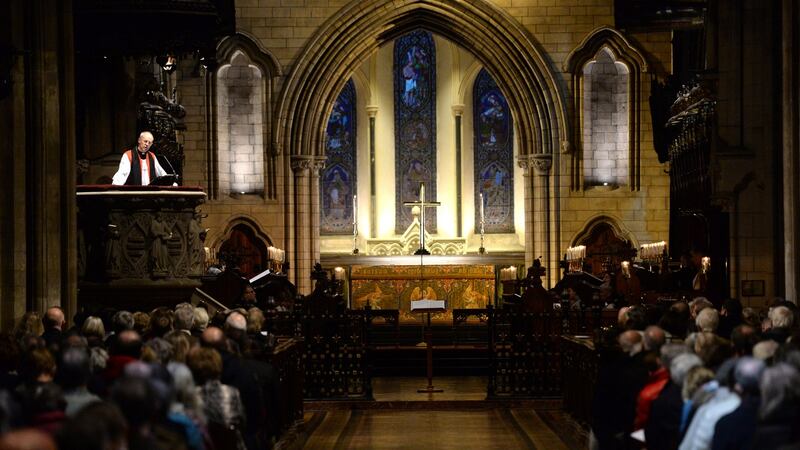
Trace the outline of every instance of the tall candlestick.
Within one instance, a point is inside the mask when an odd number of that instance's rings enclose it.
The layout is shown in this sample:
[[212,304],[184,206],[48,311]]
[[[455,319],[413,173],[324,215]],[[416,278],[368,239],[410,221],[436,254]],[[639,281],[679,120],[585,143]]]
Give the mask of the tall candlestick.
[[359,251],[357,247],[358,226],[357,205],[357,195],[353,195],[353,202],[352,206],[353,212],[353,254],[358,254]]
[[483,228],[484,220],[484,204],[483,193],[481,192],[479,193],[480,207],[480,223]]

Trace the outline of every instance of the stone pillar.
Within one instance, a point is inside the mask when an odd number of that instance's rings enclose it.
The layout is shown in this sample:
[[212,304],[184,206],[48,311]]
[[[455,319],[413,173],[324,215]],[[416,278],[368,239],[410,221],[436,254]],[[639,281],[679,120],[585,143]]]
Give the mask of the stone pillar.
[[532,174],[533,170],[531,160],[528,155],[519,155],[517,161],[518,166],[524,170],[523,174],[524,178],[524,194],[525,218],[524,222],[525,226],[525,263],[526,267],[531,267],[534,257],[534,239],[533,235],[534,231],[534,203],[533,178]]
[[1,170],[3,196],[0,223],[3,243],[0,249],[0,286],[2,324],[7,325],[27,309],[42,311],[50,306],[61,305],[69,318],[75,313],[77,294],[77,250],[79,243],[76,221],[75,181],[76,177],[74,74],[74,51],[72,1],[45,0],[34,2],[12,0],[0,8],[0,48],[11,49],[12,80],[9,97],[0,100],[0,135],[5,136],[4,145],[10,158]]
[[534,241],[533,248],[533,259],[541,257],[542,266],[547,270],[546,283],[546,288],[550,288],[554,269],[550,248],[550,210],[549,206],[550,194],[549,177],[552,164],[552,158],[550,154],[536,154],[530,156],[534,174],[533,179],[533,237]]
[[321,214],[320,205],[320,171],[324,168],[327,157],[323,156],[317,156],[312,160],[309,168],[310,172],[310,189],[308,194],[310,198],[310,228],[309,232],[311,240],[311,262],[312,264],[320,260],[320,218]]
[[798,283],[800,283],[800,265],[798,258],[800,251],[800,214],[798,210],[800,202],[800,181],[797,176],[800,171],[800,102],[800,63],[797,56],[800,51],[800,8],[794,0],[782,0],[782,64],[783,72],[782,77],[783,103],[782,107],[783,157],[783,216],[784,233],[783,240],[784,258],[784,298],[798,302]]
[[375,144],[375,135],[376,117],[378,110],[378,106],[372,105],[365,107],[369,117],[369,174],[370,198],[369,219],[370,229],[369,234],[370,238],[377,238],[377,215],[376,186],[376,179],[375,156],[376,151]]
[[294,219],[294,238],[292,250],[293,257],[290,263],[294,268],[294,282],[300,294],[309,294],[311,290],[311,283],[310,276],[313,263],[312,259],[311,224],[311,196],[309,195],[310,183],[309,171],[314,160],[312,156],[298,155],[293,155],[290,162],[294,177],[293,189]]
[[464,104],[456,104],[451,107],[455,122],[455,132],[456,184],[456,198],[457,236],[463,236],[462,187],[462,120],[464,108]]

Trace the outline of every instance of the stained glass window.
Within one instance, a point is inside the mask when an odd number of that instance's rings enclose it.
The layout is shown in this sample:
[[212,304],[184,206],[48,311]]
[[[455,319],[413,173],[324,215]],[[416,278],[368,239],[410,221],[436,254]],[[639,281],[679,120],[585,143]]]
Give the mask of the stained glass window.
[[473,92],[474,132],[474,174],[476,182],[475,197],[475,226],[476,234],[480,229],[480,194],[483,193],[484,229],[485,233],[514,233],[513,186],[513,124],[508,105],[504,96],[489,73],[483,68],[476,79]]
[[353,232],[353,196],[356,192],[356,93],[353,81],[349,80],[338,97],[335,103],[327,124],[326,143],[326,152],[327,158],[326,166],[321,175],[320,184],[321,211],[320,234],[349,234]]
[[[425,184],[425,201],[432,201],[436,200],[436,144],[435,89],[436,77],[435,46],[432,35],[428,32],[417,30],[401,37],[395,42],[394,53],[394,101],[395,123],[396,233],[403,233],[412,222],[411,208],[404,206],[404,202],[419,200],[420,182]],[[426,214],[426,231],[436,232],[436,214]]]

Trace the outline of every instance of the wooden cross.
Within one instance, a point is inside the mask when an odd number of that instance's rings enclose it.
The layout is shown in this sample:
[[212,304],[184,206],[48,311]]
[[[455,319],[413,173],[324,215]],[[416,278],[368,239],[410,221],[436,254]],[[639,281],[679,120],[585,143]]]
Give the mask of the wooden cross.
[[425,202],[425,192],[424,183],[420,183],[419,201],[413,202],[404,202],[404,206],[411,207],[418,206],[420,209],[420,225],[419,248],[414,254],[417,255],[427,255],[431,254],[425,249],[425,212],[426,208],[434,208],[440,206],[441,202]]

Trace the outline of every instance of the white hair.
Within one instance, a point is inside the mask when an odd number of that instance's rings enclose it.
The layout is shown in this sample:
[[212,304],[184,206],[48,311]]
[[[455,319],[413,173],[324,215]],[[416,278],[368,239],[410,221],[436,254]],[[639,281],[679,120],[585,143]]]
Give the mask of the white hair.
[[784,306],[778,306],[773,308],[769,310],[768,316],[772,323],[772,326],[776,328],[780,327],[785,328],[791,328],[793,324],[793,319],[794,319],[792,311],[788,308]]
[[247,325],[246,318],[242,314],[237,312],[233,312],[226,318],[225,322],[225,326],[234,329],[242,331],[246,331]]
[[696,319],[695,323],[699,331],[706,332],[715,332],[718,326],[719,322],[719,314],[716,309],[707,307],[701,310]]

